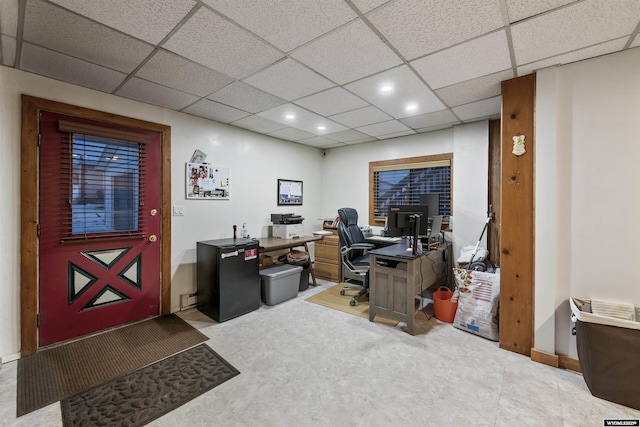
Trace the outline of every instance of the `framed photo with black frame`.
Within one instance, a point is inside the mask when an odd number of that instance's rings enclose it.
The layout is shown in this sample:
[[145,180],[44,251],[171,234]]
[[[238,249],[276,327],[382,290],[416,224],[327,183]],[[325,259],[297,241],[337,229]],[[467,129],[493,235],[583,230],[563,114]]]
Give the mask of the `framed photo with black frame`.
[[301,181],[284,179],[277,179],[277,194],[278,206],[285,205],[302,205],[303,201],[303,182]]

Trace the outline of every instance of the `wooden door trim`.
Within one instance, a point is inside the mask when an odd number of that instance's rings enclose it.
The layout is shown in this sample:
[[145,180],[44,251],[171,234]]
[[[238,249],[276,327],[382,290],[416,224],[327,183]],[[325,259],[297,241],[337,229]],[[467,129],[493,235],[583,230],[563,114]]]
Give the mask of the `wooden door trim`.
[[21,150],[21,225],[20,274],[21,284],[20,293],[21,315],[21,356],[35,353],[38,349],[38,230],[39,218],[38,173],[39,169],[38,158],[38,148],[39,112],[43,110],[103,122],[109,124],[118,124],[162,133],[161,152],[161,240],[161,287],[160,294],[161,314],[169,314],[171,307],[171,183],[171,126],[136,119],[26,95],[22,95]]

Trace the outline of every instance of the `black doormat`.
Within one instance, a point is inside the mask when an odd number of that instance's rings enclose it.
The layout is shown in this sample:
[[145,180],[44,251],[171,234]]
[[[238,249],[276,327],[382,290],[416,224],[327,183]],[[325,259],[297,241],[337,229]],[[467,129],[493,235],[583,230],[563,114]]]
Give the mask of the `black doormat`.
[[241,373],[211,349],[203,344],[180,353],[112,381],[75,395],[61,401],[62,415],[64,426],[142,426],[173,410]]

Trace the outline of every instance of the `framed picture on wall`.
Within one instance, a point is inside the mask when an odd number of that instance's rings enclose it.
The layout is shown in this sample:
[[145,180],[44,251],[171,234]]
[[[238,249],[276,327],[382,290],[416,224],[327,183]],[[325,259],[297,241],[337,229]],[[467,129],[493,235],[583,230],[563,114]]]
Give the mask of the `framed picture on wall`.
[[277,179],[277,195],[278,205],[302,205],[303,201],[303,182],[301,181],[282,179]]

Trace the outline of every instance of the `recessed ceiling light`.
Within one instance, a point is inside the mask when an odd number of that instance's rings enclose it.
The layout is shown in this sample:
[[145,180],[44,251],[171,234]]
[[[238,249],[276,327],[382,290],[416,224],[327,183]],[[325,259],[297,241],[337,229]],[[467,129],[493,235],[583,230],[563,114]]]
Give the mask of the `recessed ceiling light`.
[[285,118],[290,119],[294,119],[295,117],[295,115],[293,114],[287,114],[286,113]]
[[387,93],[392,91],[393,90],[393,86],[391,85],[384,85],[380,87],[380,92]]
[[415,111],[417,108],[417,104],[409,104],[406,106],[406,110],[409,111]]
[[326,128],[326,127],[321,125],[320,127],[319,125],[317,129],[320,130],[325,130]]

